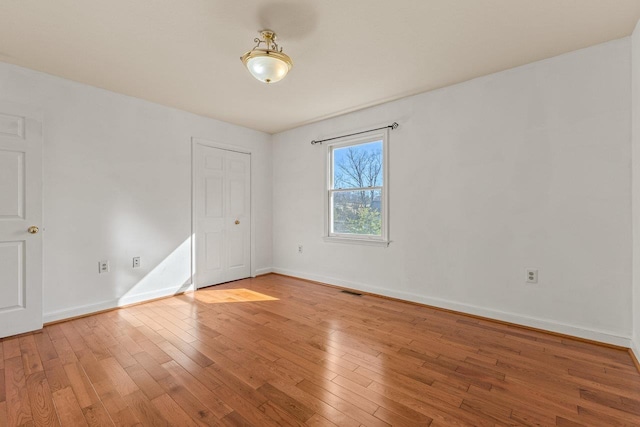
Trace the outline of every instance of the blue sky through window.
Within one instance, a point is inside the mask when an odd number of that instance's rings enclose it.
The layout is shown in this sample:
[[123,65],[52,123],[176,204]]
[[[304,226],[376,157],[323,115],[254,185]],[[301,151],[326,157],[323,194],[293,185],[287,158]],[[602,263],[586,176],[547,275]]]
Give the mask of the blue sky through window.
[[334,182],[335,188],[349,188],[379,186],[383,186],[382,153],[383,144],[381,140],[372,142],[348,146],[334,149],[333,154],[334,165],[333,166]]

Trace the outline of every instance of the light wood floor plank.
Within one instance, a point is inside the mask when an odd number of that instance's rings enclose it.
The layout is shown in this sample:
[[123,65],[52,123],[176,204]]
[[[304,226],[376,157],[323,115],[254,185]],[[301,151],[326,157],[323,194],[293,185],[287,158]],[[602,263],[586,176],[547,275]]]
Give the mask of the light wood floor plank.
[[82,409],[85,419],[87,423],[90,427],[104,427],[113,426],[114,423],[101,402],[98,402]]
[[54,405],[52,396],[44,371],[39,371],[31,374],[27,377],[26,382],[34,424],[38,426],[59,426],[60,424]]
[[22,358],[19,355],[5,360],[5,382],[6,392],[7,414],[8,425],[17,425],[25,424],[32,421],[32,415],[31,406],[29,400]]
[[67,387],[53,393],[53,398],[56,409],[56,412],[60,420],[61,425],[66,426],[84,426],[88,425],[71,387]]

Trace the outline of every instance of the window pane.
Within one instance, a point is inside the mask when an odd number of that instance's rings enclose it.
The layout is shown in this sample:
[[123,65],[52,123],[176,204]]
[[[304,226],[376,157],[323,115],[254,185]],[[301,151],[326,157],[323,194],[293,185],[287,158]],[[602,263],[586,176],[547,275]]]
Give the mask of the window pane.
[[363,235],[381,236],[381,190],[361,190],[357,191],[344,191],[332,193],[332,206],[333,220],[332,229],[333,233]]
[[383,141],[377,141],[373,142],[333,149],[333,169],[332,167],[334,188],[339,189],[375,187],[383,186],[382,153]]

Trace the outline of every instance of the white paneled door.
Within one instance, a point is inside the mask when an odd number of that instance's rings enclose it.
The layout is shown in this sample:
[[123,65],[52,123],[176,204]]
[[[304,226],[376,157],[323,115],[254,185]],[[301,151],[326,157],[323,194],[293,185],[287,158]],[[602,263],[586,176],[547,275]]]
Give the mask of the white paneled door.
[[42,233],[40,229],[42,220],[42,132],[41,123],[36,114],[26,107],[0,101],[0,338],[42,328]]
[[249,277],[251,273],[250,258],[251,254],[250,177],[250,154],[215,148],[196,143],[194,153],[195,175],[194,179],[195,239],[195,283],[198,288]]

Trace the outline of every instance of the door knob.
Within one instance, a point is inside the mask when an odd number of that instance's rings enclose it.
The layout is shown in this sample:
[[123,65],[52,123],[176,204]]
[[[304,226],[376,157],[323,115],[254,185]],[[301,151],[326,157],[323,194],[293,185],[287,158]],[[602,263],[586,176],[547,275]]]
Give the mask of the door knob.
[[237,218],[235,221],[236,226],[237,225],[241,224],[240,223],[240,222]]
[[30,226],[27,231],[31,234],[37,234],[39,232],[39,228],[36,226]]

